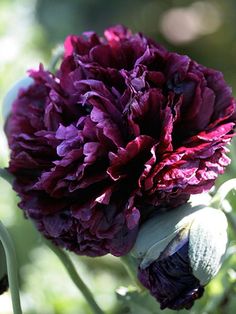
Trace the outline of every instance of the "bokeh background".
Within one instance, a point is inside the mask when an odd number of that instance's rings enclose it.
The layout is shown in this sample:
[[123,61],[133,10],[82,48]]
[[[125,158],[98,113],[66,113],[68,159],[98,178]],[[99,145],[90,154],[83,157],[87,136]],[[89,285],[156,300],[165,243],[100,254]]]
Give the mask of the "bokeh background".
[[[163,44],[169,49],[188,55],[207,66],[219,69],[223,72],[226,80],[232,87],[236,97],[236,0],[191,1],[187,0],[63,0],[0,0],[0,104],[7,91],[15,81],[26,75],[27,69],[37,68],[39,63],[49,64],[52,50],[61,43],[68,34],[78,34],[86,30],[94,30],[102,35],[103,29],[111,25],[119,23],[125,24],[134,31],[141,31]],[[25,220],[17,206],[17,198],[9,184],[0,179],[0,218],[9,229],[15,241],[19,265],[22,301],[24,314],[90,314],[89,309],[81,294],[77,291],[57,257],[47,248],[29,221]],[[133,313],[137,314],[174,313],[170,311],[160,311],[157,303],[149,300],[146,307],[147,299],[126,298],[123,304],[120,300],[125,290],[119,289],[119,299],[114,290],[131,283],[119,260],[109,256],[93,259],[71,255],[82,277],[94,293],[98,302],[107,313],[114,314]],[[204,298],[197,302],[190,314],[233,314],[236,310],[236,243],[234,233],[229,229],[229,246],[222,269],[208,287]],[[231,146],[232,162],[225,175],[219,178],[217,185],[236,176],[236,143]],[[3,122],[1,117],[0,146],[0,167],[7,165],[9,153],[2,128]],[[12,314],[9,292],[0,296],[0,314]],[[236,196],[232,193],[229,199],[229,208],[236,208]],[[132,303],[131,310],[126,306]]]

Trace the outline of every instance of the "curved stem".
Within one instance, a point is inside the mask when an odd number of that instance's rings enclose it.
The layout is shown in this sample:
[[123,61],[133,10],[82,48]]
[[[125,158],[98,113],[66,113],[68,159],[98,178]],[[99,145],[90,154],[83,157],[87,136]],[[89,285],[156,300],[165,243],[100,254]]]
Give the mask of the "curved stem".
[[84,296],[91,308],[94,314],[104,314],[104,313],[98,305],[95,300],[91,292],[86,285],[82,280],[78,274],[75,268],[75,267],[69,257],[64,251],[50,243],[51,242],[47,241],[47,244],[51,249],[58,257],[61,261],[63,265],[64,265],[71,278],[74,283]]
[[236,187],[236,179],[230,179],[222,184],[219,188],[215,195],[212,199],[211,204],[211,206],[215,208],[220,209],[223,211],[227,218],[229,223],[231,226],[235,234],[236,234],[236,221],[234,216],[233,213],[227,210],[226,209],[223,202],[227,197],[227,195],[234,189],[235,191]]
[[7,264],[7,268],[8,278],[11,295],[13,310],[14,314],[22,314],[19,291],[18,276],[17,270],[16,255],[14,247],[13,242],[7,230],[1,222],[0,223],[0,239],[3,245],[3,247],[5,251]]
[[122,263],[128,274],[133,282],[138,288],[141,292],[142,291],[145,289],[141,284],[138,279],[137,274],[137,269],[138,269],[137,265],[135,261],[131,256],[127,255],[120,257],[120,259]]
[[224,209],[223,207],[222,210],[226,216],[230,225],[231,225],[231,227],[234,233],[236,234],[236,222],[235,218],[232,214],[232,213],[225,210]]
[[218,209],[222,207],[222,203],[225,198],[226,198],[229,193],[230,192],[234,189],[236,189],[236,179],[230,179],[222,184],[219,188],[216,193],[213,197],[210,204],[213,207]]

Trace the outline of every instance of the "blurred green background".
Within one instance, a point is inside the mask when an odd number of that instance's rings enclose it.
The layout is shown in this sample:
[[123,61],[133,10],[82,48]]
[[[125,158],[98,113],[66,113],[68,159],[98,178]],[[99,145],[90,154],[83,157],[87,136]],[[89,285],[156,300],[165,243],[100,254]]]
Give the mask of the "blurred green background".
[[[118,23],[125,24],[134,31],[141,31],[163,44],[168,48],[187,55],[207,66],[219,69],[224,73],[226,81],[231,85],[236,96],[236,0],[193,1],[181,0],[72,0],[0,0],[0,104],[7,91],[14,82],[24,76],[27,69],[38,67],[39,62],[48,65],[53,48],[60,44],[69,33],[78,34],[86,30],[95,30],[101,34],[105,27]],[[0,218],[9,229],[16,243],[21,283],[21,292],[24,314],[90,314],[89,309],[81,294],[76,290],[56,256],[45,246],[29,221],[24,220],[21,212],[17,207],[18,201],[9,184],[0,179]],[[138,299],[134,293],[129,297],[124,298],[123,303],[117,299],[115,291],[118,287],[131,284],[120,261],[110,256],[102,258],[79,258],[72,254],[81,275],[94,293],[99,304],[110,314],[133,313],[137,314],[160,313],[159,305],[147,297]],[[229,230],[229,248],[221,271],[208,287],[204,298],[197,302],[190,312],[192,314],[233,314],[236,310],[236,268],[236,244],[233,233]],[[225,175],[219,178],[218,185],[228,179],[236,176],[236,144],[231,147],[232,162]],[[5,138],[1,126],[0,137],[0,167],[6,166],[8,161],[8,151]],[[9,292],[0,297],[0,314],[12,314]],[[229,199],[229,207],[236,208],[236,197],[232,192]],[[119,289],[120,300],[125,290]],[[162,311],[162,313],[174,313],[171,311]]]

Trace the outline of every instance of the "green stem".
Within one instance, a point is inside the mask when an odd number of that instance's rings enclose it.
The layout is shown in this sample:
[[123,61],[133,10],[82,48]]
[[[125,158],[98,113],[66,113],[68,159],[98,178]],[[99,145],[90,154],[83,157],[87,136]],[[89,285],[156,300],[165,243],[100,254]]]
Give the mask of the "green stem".
[[13,242],[7,230],[1,222],[0,223],[0,239],[2,243],[5,252],[7,264],[7,268],[9,285],[11,293],[11,295],[13,310],[14,314],[22,314],[19,291],[18,276],[17,270],[16,255]]
[[216,193],[213,197],[210,204],[213,207],[218,209],[222,207],[222,203],[225,198],[226,200],[227,195],[234,189],[236,189],[236,179],[230,179],[222,184],[219,188]]
[[130,255],[127,255],[120,257],[120,259],[122,263],[128,274],[133,282],[138,288],[140,291],[144,291],[145,288],[143,287],[139,281],[137,276],[137,272],[138,268],[136,263],[134,259]]
[[236,234],[236,222],[235,218],[232,214],[231,212],[227,212],[223,207],[222,209],[227,218],[229,223],[231,226],[231,227],[235,234]]
[[47,241],[47,244],[51,249],[58,257],[61,261],[63,265],[64,265],[71,278],[74,283],[84,296],[91,308],[94,314],[104,314],[104,313],[98,305],[95,300],[91,292],[86,285],[82,280],[76,270],[75,267],[69,257],[64,251]]
[[236,189],[236,179],[230,179],[222,184],[219,188],[217,192],[213,198],[212,197],[211,203],[210,205],[215,208],[220,209],[223,211],[227,218],[229,223],[231,226],[235,234],[236,234],[236,221],[234,216],[231,212],[226,209],[225,209],[223,201],[227,198],[227,196],[231,191]]

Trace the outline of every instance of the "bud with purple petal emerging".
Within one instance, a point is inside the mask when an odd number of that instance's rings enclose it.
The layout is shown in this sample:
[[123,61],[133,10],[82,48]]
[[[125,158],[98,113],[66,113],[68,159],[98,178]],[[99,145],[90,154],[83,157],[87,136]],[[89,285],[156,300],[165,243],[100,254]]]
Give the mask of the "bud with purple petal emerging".
[[221,265],[223,256],[225,252],[227,243],[227,221],[224,214],[219,210],[208,207],[200,206],[192,207],[188,204],[172,211],[155,215],[146,222],[143,225],[139,232],[137,240],[132,252],[139,262],[138,277],[141,282],[160,303],[161,309],[168,308],[176,310],[184,308],[188,309],[192,307],[194,301],[203,295],[205,285],[215,276]]

